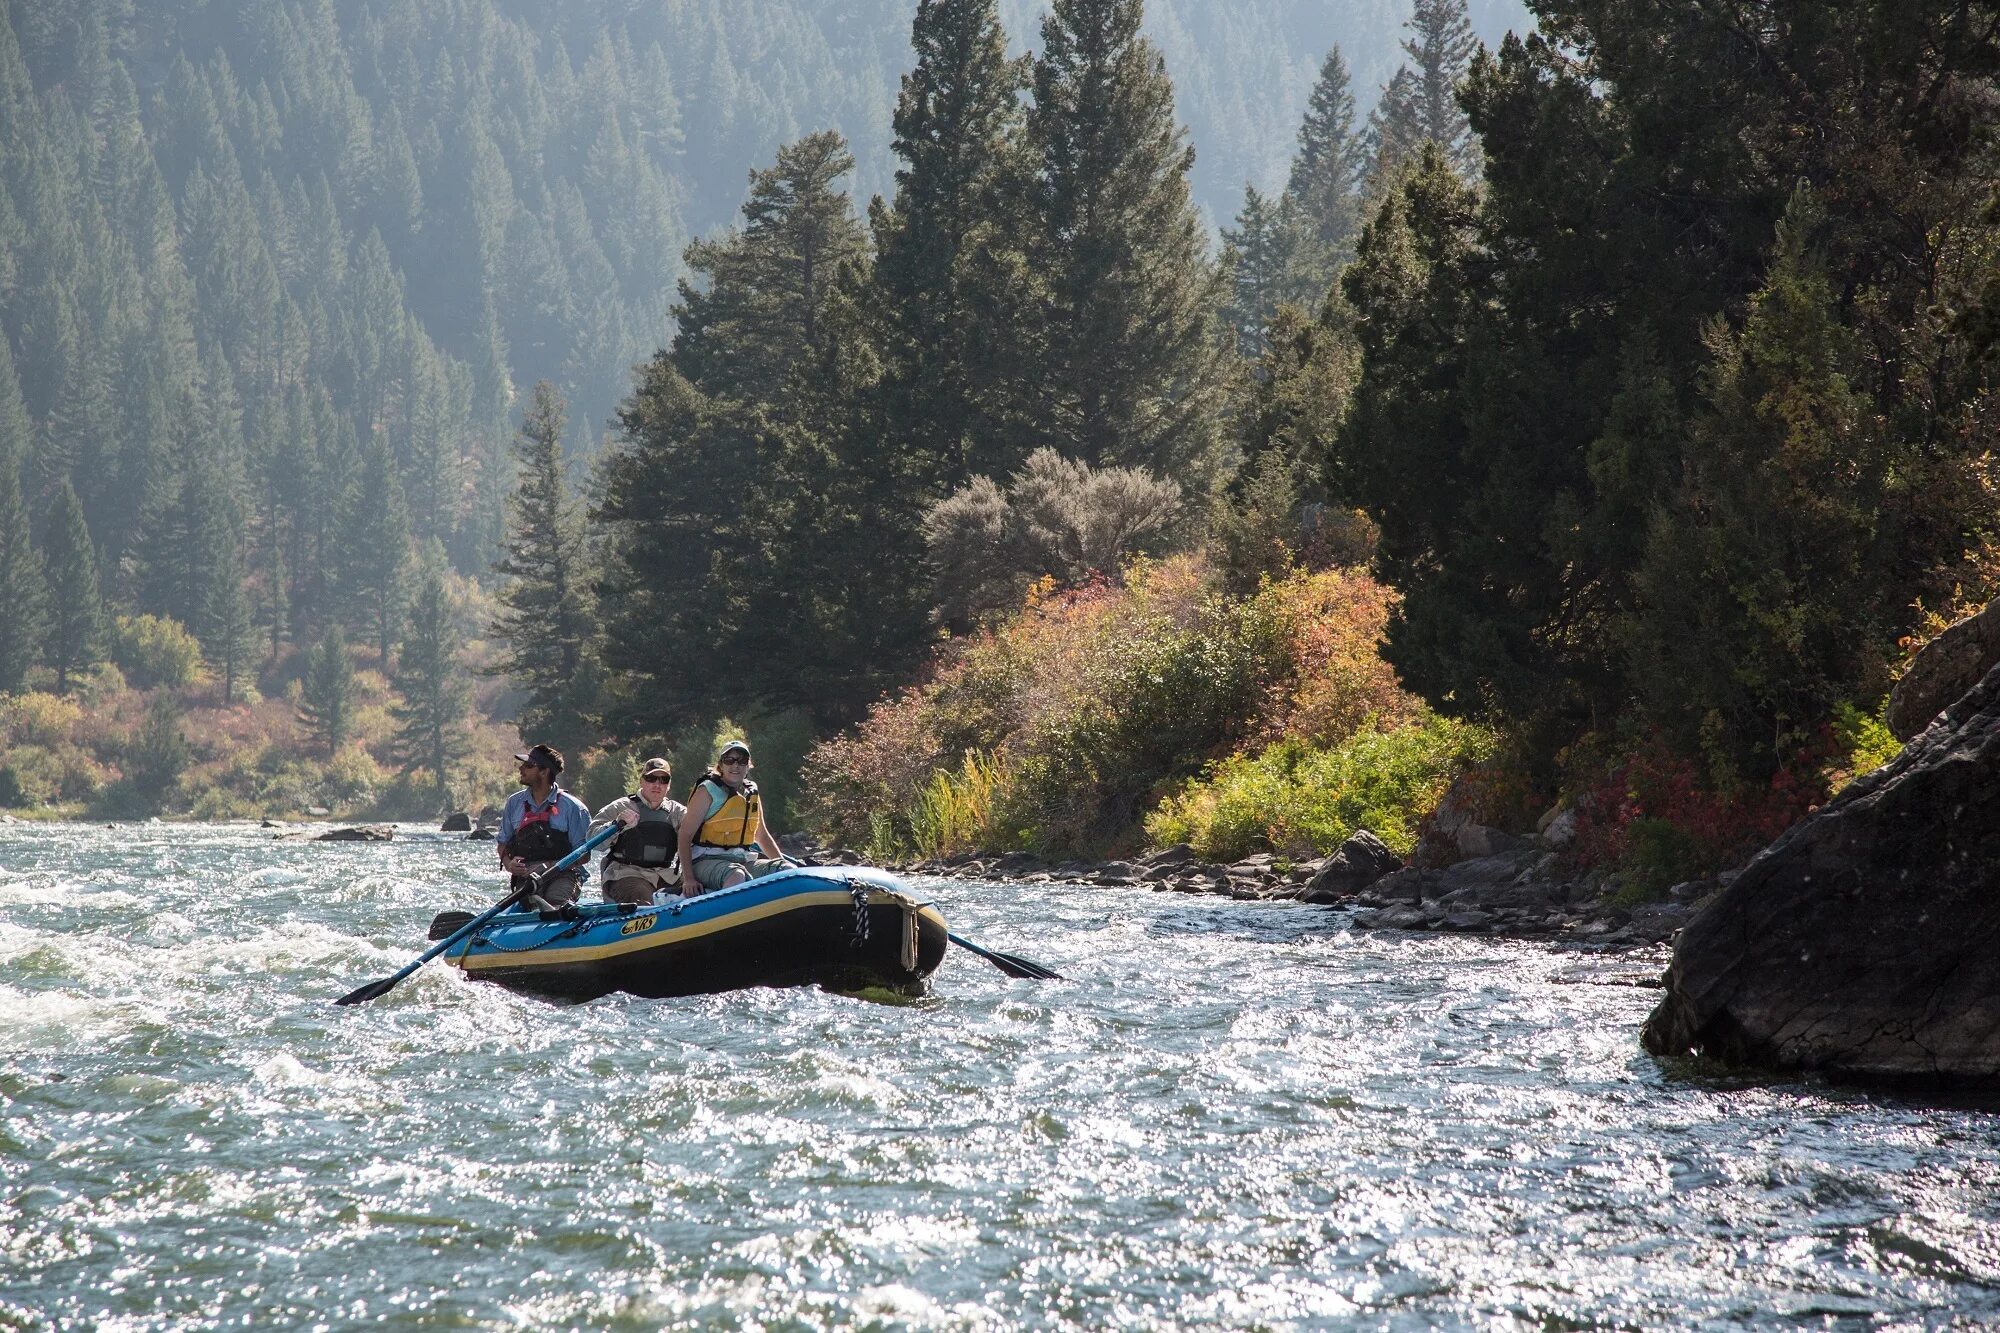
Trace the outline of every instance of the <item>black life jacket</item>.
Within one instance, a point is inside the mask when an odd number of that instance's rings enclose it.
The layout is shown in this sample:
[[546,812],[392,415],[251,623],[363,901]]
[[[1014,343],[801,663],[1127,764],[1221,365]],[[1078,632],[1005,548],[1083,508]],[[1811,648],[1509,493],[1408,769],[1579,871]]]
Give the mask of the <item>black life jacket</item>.
[[667,867],[675,860],[678,849],[678,830],[668,817],[664,805],[658,812],[646,807],[638,794],[633,792],[629,797],[640,812],[639,822],[619,834],[611,843],[606,858],[611,861],[652,869]]
[[569,854],[574,848],[569,834],[553,824],[554,815],[562,806],[558,795],[545,809],[527,811],[508,843],[511,854],[531,863],[554,862]]

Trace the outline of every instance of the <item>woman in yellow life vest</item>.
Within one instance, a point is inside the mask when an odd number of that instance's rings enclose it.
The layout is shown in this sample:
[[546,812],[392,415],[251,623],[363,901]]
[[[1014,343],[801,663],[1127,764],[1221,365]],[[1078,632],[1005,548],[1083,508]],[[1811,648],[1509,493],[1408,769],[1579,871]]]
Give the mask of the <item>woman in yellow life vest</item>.
[[723,888],[782,869],[786,865],[780,847],[764,821],[757,786],[749,780],[750,754],[747,743],[733,740],[723,747],[714,766],[692,790],[679,830],[682,895],[687,896]]

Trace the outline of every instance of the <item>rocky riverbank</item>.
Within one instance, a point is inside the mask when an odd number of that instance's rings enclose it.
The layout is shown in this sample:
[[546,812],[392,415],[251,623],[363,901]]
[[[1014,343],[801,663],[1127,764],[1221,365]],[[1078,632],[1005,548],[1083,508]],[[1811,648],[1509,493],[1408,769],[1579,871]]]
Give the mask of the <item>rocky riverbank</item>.
[[[1126,861],[1049,861],[1028,853],[966,854],[907,862],[894,867],[902,873],[1228,897],[1239,900],[1291,900],[1356,907],[1354,925],[1361,929],[1440,931],[1569,941],[1612,950],[1669,944],[1700,902],[1719,887],[1711,881],[1676,886],[1665,901],[1634,903],[1616,878],[1565,876],[1562,871],[1560,817],[1544,821],[1544,830],[1533,838],[1515,837],[1463,821],[1451,828],[1448,811],[1407,866],[1371,834],[1363,831],[1326,858],[1297,861],[1262,852],[1228,864],[1203,861],[1186,844],[1165,848]],[[833,853],[820,858],[858,864],[863,858],[853,853]]]

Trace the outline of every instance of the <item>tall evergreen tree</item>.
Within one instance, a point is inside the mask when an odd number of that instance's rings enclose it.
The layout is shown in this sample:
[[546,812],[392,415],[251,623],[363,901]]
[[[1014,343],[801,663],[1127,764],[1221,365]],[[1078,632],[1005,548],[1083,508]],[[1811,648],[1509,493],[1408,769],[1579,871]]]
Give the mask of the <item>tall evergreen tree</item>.
[[1037,442],[1086,463],[1148,466],[1200,485],[1214,467],[1216,405],[1224,381],[1226,348],[1215,332],[1225,276],[1207,257],[1203,231],[1189,201],[1187,176],[1194,156],[1175,117],[1172,90],[1160,55],[1140,33],[1142,0],[1056,0],[1042,26],[1043,49],[1035,62],[1027,135],[1034,158],[1030,263],[1044,288],[1019,391],[1027,396],[1018,418],[1036,428]]
[[1418,77],[1405,65],[1400,68],[1383,89],[1375,109],[1371,112],[1366,136],[1370,151],[1370,167],[1366,182],[1368,197],[1378,200],[1391,186],[1399,171],[1414,162],[1425,137],[1422,115],[1421,90]]
[[1459,90],[1481,45],[1471,28],[1466,0],[1416,0],[1407,26],[1411,33],[1402,46],[1413,62],[1417,133],[1438,145],[1454,168],[1469,179],[1478,173],[1479,153],[1467,115],[1459,104]]
[[1323,294],[1318,288],[1319,265],[1302,263],[1305,249],[1313,244],[1289,195],[1269,200],[1252,186],[1246,186],[1244,205],[1233,228],[1224,228],[1222,238],[1233,258],[1233,291],[1224,316],[1235,331],[1239,353],[1253,361],[1263,355],[1267,346],[1267,327],[1282,303],[1315,304]]
[[781,147],[774,167],[753,173],[741,234],[690,244],[686,257],[689,268],[708,279],[705,290],[683,281],[672,357],[680,372],[710,396],[743,402],[768,401],[780,414],[788,410],[780,389],[799,366],[811,363],[827,349],[822,315],[843,267],[861,263],[868,241],[837,181],[854,167],[842,136],[826,130]]
[[387,671],[400,622],[410,538],[408,517],[395,463],[386,439],[378,435],[365,450],[358,482],[349,495],[340,526],[342,596],[352,616],[372,635],[382,668]]
[[337,624],[329,624],[321,640],[308,656],[302,687],[299,716],[309,735],[323,745],[329,758],[334,757],[345,743],[351,730],[354,701],[353,666],[344,638]]
[[932,486],[957,484],[974,473],[1006,471],[1016,462],[996,410],[990,364],[1010,286],[1018,283],[1021,241],[1017,219],[1005,207],[1004,192],[1021,170],[1019,94],[1026,82],[1026,62],[1009,59],[995,0],[920,0],[910,33],[916,64],[903,78],[893,122],[895,152],[902,160],[894,203],[871,214],[877,254],[873,282],[881,318],[887,427],[902,449],[916,452],[929,463]]
[[594,611],[590,585],[590,563],[581,511],[566,482],[562,439],[567,419],[567,405],[552,385],[543,380],[535,385],[516,443],[517,481],[508,503],[508,524],[502,558],[493,569],[504,580],[497,595],[501,608],[491,632],[507,644],[506,653],[491,670],[512,680],[528,696],[519,716],[523,733],[546,739],[565,750],[580,751],[596,741],[597,670],[593,650]]
[[409,624],[395,678],[401,700],[391,707],[397,725],[396,750],[405,772],[427,771],[439,792],[445,790],[450,769],[466,753],[467,741],[464,719],[471,702],[456,615],[446,580],[448,569],[441,544],[434,541],[427,545],[419,569],[409,613]]
[[241,521],[232,515],[216,538],[211,556],[212,566],[194,627],[209,665],[221,676],[221,702],[227,707],[235,701],[238,682],[253,661],[259,641],[257,618],[247,583],[248,572]]
[[1285,193],[1299,211],[1315,242],[1326,255],[1327,278],[1351,254],[1353,239],[1360,224],[1360,190],[1369,165],[1366,144],[1358,129],[1349,71],[1338,45],[1333,47],[1323,62],[1298,133],[1298,143]]
[[41,558],[30,542],[30,525],[21,490],[19,472],[15,466],[0,467],[0,605],[8,609],[0,618],[0,693],[19,691],[27,672],[43,650],[45,626],[46,589]]
[[42,556],[48,583],[49,620],[44,655],[55,671],[57,692],[66,692],[72,675],[95,664],[102,646],[104,616],[99,587],[96,558],[79,499],[66,477],[59,482],[45,529]]

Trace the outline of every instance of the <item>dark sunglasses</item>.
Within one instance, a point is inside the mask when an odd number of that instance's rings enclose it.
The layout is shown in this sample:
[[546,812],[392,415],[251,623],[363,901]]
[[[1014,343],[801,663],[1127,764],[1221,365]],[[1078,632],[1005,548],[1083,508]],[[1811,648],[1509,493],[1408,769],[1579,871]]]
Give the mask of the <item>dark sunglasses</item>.
[[657,776],[642,776],[641,783],[668,783],[671,779],[671,775],[661,775]]

